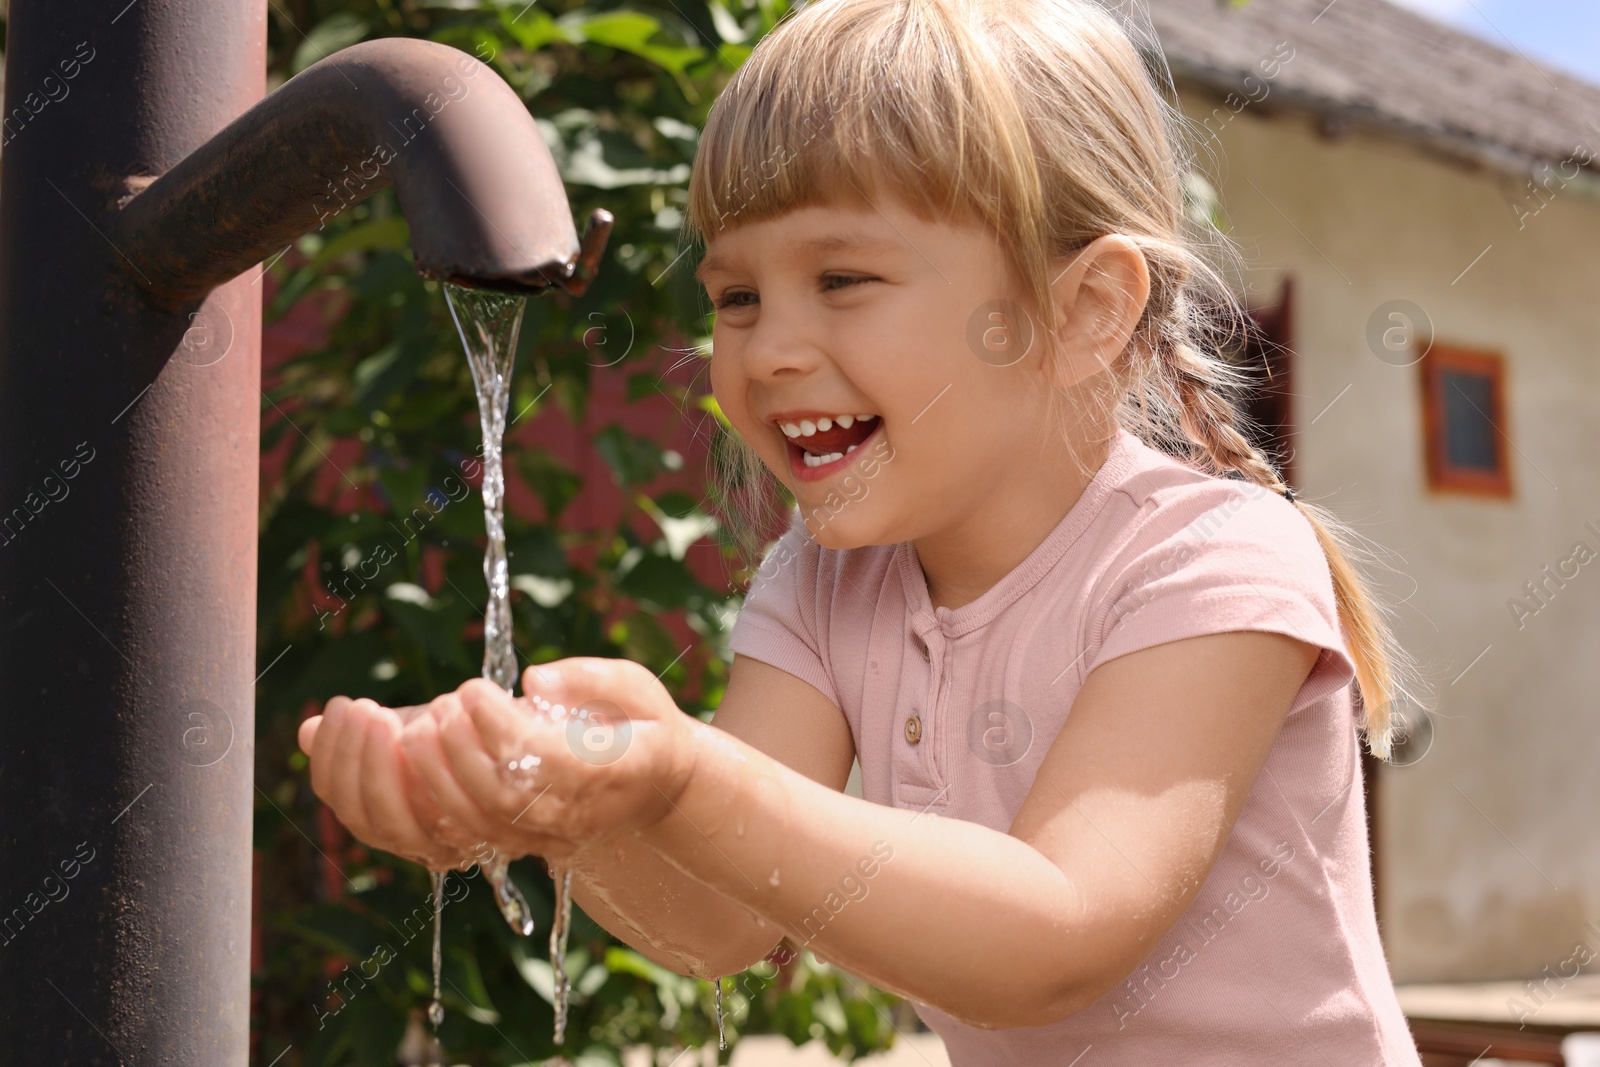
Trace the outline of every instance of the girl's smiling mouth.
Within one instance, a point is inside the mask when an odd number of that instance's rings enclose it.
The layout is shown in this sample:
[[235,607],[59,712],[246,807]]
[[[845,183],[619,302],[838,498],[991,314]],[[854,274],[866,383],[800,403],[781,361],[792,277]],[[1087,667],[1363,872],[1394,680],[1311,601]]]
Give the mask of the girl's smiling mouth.
[[818,481],[851,466],[851,454],[879,434],[882,427],[881,417],[874,415],[828,414],[810,411],[781,413],[770,419],[784,435],[791,473],[799,481]]

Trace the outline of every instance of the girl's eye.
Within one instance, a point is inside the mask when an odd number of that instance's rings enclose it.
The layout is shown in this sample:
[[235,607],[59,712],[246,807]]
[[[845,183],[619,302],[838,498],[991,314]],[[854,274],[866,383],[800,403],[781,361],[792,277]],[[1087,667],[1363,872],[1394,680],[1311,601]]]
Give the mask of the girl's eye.
[[[714,307],[719,310],[738,307],[749,307],[759,302],[756,293],[746,290],[728,290],[712,302]],[[832,273],[822,275],[818,281],[823,292],[832,292],[874,280],[869,276],[859,276]]]
[[750,305],[740,302],[743,297],[755,298],[755,293],[742,290],[731,290],[725,292],[718,298],[712,301],[714,307],[719,310],[734,307],[743,307]]
[[[855,276],[839,274],[824,274],[821,279],[823,291],[834,291],[872,280],[871,278],[864,276]],[[830,283],[841,283],[836,285]]]

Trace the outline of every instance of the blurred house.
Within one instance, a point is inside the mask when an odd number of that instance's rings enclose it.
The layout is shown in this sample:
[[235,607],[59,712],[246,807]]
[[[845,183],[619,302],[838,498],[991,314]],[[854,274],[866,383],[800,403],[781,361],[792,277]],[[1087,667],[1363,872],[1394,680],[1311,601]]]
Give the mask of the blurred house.
[[[1397,574],[1376,573],[1398,611],[1397,630],[1428,673],[1438,714],[1411,713],[1412,729],[1393,766],[1369,767],[1380,926],[1397,983],[1508,982],[1468,1002],[1425,987],[1402,991],[1411,1015],[1508,1022],[1524,1039],[1543,1030],[1600,1029],[1600,994],[1575,976],[1600,969],[1600,776],[1594,764],[1600,738],[1600,541],[1600,364],[1600,303],[1593,288],[1600,261],[1600,88],[1380,0],[1254,0],[1233,10],[1210,0],[1151,0],[1124,6],[1136,23],[1147,13],[1186,114],[1205,143],[1199,165],[1250,268],[1242,281],[1264,333],[1247,355],[1274,376],[1254,405],[1299,494],[1328,506],[1388,552]],[[1482,1041],[1455,1061],[1464,1063],[1487,1050]]]

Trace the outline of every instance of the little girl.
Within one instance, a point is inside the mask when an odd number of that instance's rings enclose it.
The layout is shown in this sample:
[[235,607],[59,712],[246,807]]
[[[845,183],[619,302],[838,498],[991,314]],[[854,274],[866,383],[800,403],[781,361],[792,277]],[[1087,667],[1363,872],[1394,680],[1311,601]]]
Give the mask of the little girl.
[[[405,713],[339,697],[301,728],[316,790],[359,838],[440,869],[468,864],[475,844],[544,857],[573,872],[574,897],[593,919],[661,964],[701,978],[738,972],[786,939],[913,1003],[959,1067],[986,1065],[1419,1065],[1375,926],[1359,742],[1386,756],[1401,653],[1344,554],[1348,536],[1326,511],[1298,499],[1240,429],[1231,401],[1240,373],[1220,355],[1243,319],[1219,272],[1205,263],[1183,195],[1183,127],[1117,21],[1089,0],[822,0],[797,11],[756,47],[711,111],[691,180],[687,221],[708,251],[697,272],[715,308],[711,386],[752,473],[775,475],[797,502],[789,528],[765,558],[731,635],[731,679],[712,726],[683,714],[647,670],[627,662],[577,658],[529,668],[520,699],[481,679]],[[865,800],[843,792],[856,759]],[[728,497],[765,499],[746,477]]]

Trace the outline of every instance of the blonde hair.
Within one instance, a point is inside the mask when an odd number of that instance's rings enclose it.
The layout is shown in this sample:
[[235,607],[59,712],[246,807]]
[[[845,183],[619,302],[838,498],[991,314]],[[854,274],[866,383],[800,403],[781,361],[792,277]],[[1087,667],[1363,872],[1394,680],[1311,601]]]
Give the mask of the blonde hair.
[[[1185,200],[1187,119],[1161,93],[1123,24],[1092,0],[819,0],[791,14],[759,43],[713,104],[690,177],[684,230],[692,240],[808,205],[867,198],[885,186],[921,219],[973,221],[995,233],[1052,349],[1057,319],[1050,267],[1102,234],[1123,233],[1143,252],[1150,279],[1149,297],[1129,344],[1109,370],[1116,421],[1149,444],[1213,475],[1239,477],[1282,494],[1286,487],[1272,461],[1249,441],[1234,399],[1250,379],[1222,353],[1247,330],[1248,314],[1201,249],[1237,259],[1237,250]],[[1412,665],[1387,624],[1387,609],[1370,594],[1350,557],[1373,558],[1354,533],[1323,507],[1298,499],[1328,559],[1344,634],[1354,662],[1368,746],[1387,759],[1392,736],[1391,704],[1411,694],[1401,677]],[[714,452],[714,503],[747,553],[772,529],[778,507],[777,483],[753,449],[728,428]]]

